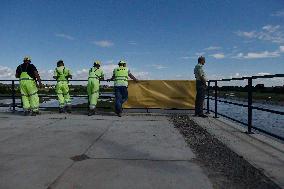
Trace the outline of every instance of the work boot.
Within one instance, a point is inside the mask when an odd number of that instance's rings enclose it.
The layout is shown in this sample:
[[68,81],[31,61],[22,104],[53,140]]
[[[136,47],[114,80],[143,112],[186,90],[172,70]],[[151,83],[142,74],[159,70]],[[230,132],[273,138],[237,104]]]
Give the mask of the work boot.
[[118,117],[122,117],[122,113],[120,111],[118,114]]
[[207,118],[208,116],[204,114],[200,114],[199,116],[198,114],[198,117]]
[[72,107],[71,105],[67,105],[66,107],[66,111],[67,113],[71,113]]
[[25,110],[24,112],[24,116],[29,116],[30,115],[30,111],[29,110]]
[[36,116],[38,114],[34,111],[32,111],[31,116]]
[[90,109],[88,115],[89,116],[91,116],[96,114],[96,110],[94,109]]
[[63,107],[60,107],[59,109],[59,113],[64,113],[65,111]]

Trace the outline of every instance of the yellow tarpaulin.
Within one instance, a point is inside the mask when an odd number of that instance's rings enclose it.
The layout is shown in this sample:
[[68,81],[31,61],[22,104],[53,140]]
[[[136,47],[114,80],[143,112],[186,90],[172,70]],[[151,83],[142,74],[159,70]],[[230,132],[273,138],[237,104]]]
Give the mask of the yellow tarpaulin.
[[130,81],[128,88],[129,97],[127,101],[123,107],[126,108],[171,108],[186,109],[190,109],[194,108],[195,104],[196,86],[195,88],[196,83],[195,81],[183,80],[144,80],[137,83]]

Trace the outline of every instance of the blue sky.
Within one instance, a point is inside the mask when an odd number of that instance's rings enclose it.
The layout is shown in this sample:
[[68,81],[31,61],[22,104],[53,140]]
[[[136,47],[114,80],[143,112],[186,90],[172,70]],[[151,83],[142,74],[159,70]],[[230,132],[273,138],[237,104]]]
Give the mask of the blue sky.
[[[58,59],[63,59],[67,67],[73,70],[74,78],[80,79],[85,78],[87,71],[92,64],[94,60],[101,60],[104,64],[103,68],[108,75],[120,59],[126,60],[131,70],[139,79],[193,79],[193,69],[199,55],[206,56],[205,70],[209,79],[236,77],[270,73],[284,73],[284,0],[237,0],[233,1],[225,0],[206,1],[202,0],[116,0],[84,0],[80,1],[70,0],[66,1],[52,0],[2,0],[0,16],[0,55],[1,59],[0,68],[0,79],[13,77],[17,65],[21,63],[24,56],[29,54],[32,58],[32,63],[36,65],[43,78],[50,78]],[[274,81],[283,84],[283,79]]]

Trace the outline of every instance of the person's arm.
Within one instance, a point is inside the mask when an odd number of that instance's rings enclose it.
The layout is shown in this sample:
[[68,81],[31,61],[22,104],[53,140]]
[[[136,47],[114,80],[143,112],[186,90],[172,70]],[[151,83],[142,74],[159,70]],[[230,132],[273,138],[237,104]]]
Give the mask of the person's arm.
[[206,85],[207,85],[207,81],[204,75],[203,75],[200,77],[202,82]]
[[53,79],[57,80],[58,78],[56,69],[58,68],[56,68],[54,71],[53,75]]
[[20,74],[18,73],[20,72],[19,69],[21,68],[17,67],[15,76],[16,78],[20,78]]
[[198,70],[201,81],[206,85],[207,84],[207,80],[205,76],[205,74],[202,67],[200,67],[199,70]]
[[106,80],[109,81],[107,82],[112,81],[115,79],[115,75],[113,70],[113,74],[111,78]]
[[34,71],[34,73],[37,83],[38,81],[39,87],[42,87],[43,85],[41,81],[40,74],[39,76],[38,71]]
[[72,79],[72,74],[71,70],[68,69],[68,73],[66,77],[66,79]]
[[102,71],[101,75],[100,80],[104,80],[104,73]]
[[129,72],[128,76],[136,82],[138,82],[138,79],[136,78],[134,77],[136,76],[132,75],[133,74]]
[[36,67],[32,64],[30,65],[33,72],[34,78],[36,78],[37,83],[38,81],[39,87],[42,87],[43,86],[41,80],[41,79]]

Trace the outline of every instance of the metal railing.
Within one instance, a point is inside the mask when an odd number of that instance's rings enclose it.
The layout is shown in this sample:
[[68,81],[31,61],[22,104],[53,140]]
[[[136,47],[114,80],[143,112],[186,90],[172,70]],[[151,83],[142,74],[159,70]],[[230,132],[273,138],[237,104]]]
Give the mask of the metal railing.
[[[16,98],[21,98],[21,95],[17,95],[16,92],[16,82],[20,83],[19,82],[19,80],[0,80],[0,82],[11,82],[11,95],[1,95],[0,97],[7,98],[11,98],[12,102],[10,105],[0,105],[0,107],[11,107],[12,111],[15,112],[16,110],[16,108],[22,108],[22,106],[18,106],[16,103]],[[37,95],[40,97],[57,97],[57,95],[55,94],[50,94],[48,95],[42,94]],[[100,99],[113,99],[112,97],[108,96],[100,95]],[[69,82],[86,82],[89,80],[69,80]],[[88,97],[88,95],[70,95],[70,97]],[[49,109],[57,108],[59,107],[49,106],[39,107]],[[40,80],[43,82],[55,82],[56,84],[56,80]],[[84,108],[88,109],[89,108],[88,106],[84,107],[76,106],[73,108]],[[111,109],[108,107],[99,107],[97,108],[106,109]],[[101,94],[109,94],[109,92],[104,92]],[[106,82],[108,80],[101,80],[102,82]],[[111,94],[113,94],[112,92]],[[86,92],[87,94],[87,91]]]
[[[222,116],[226,118],[247,126],[247,133],[251,134],[253,129],[260,132],[264,133],[268,135],[284,141],[283,137],[259,128],[254,126],[253,126],[252,122],[253,118],[253,110],[258,110],[267,112],[280,115],[284,115],[283,111],[272,110],[270,109],[253,106],[253,86],[252,84],[254,79],[276,78],[277,77],[284,78],[284,74],[277,74],[273,75],[255,76],[250,77],[234,78],[229,79],[211,80],[208,81],[207,96],[207,113],[212,112],[214,113],[214,118],[218,118],[218,115]],[[236,81],[238,80],[247,80],[247,104],[243,104],[229,101],[225,100],[218,99],[218,82],[227,81]],[[218,102],[221,102],[226,104],[230,104],[235,106],[239,106],[247,108],[247,121],[246,123],[242,121],[236,119],[224,114],[219,113],[218,110]],[[210,100],[214,100],[214,110],[210,110]],[[214,98],[210,96],[210,89],[213,88],[214,92]],[[211,83],[214,83],[214,85],[210,86]]]
[[[268,78],[283,77],[284,79],[284,74],[276,74],[274,75],[256,76],[248,77],[236,78],[216,80],[208,80],[207,109],[207,113],[212,112],[214,113],[214,117],[218,119],[218,114],[219,115],[234,121],[247,126],[247,133],[252,133],[252,129],[259,131],[276,138],[284,141],[283,137],[277,135],[264,130],[253,126],[252,123],[253,114],[253,110],[258,110],[280,115],[284,115],[284,112],[270,109],[253,106],[252,98],[253,92],[252,80],[256,79],[263,78]],[[232,81],[236,80],[247,80],[247,104],[243,104],[229,101],[225,100],[218,99],[218,82],[225,81]],[[248,118],[246,123],[242,121],[236,119],[224,114],[218,113],[218,102],[220,102],[237,106],[246,107],[248,114]],[[13,102],[9,105],[14,112],[17,107],[21,108],[21,106],[17,106],[16,102],[16,98],[20,98],[22,95],[16,95],[16,87],[15,83],[20,81],[18,80],[0,80],[0,82],[11,82],[11,95],[1,95],[0,97],[4,97],[11,98]],[[210,97],[210,93],[211,83],[215,83],[212,87],[214,91],[214,98]],[[210,100],[214,100],[214,110],[210,110]],[[89,80],[70,80],[70,82],[86,82]],[[54,95],[39,95],[39,97],[56,97],[55,93]],[[88,95],[69,95],[72,97],[88,97]],[[44,82],[56,82],[56,80],[41,80]],[[100,98],[111,99],[111,97],[105,97],[102,95],[100,95]],[[46,106],[42,108],[58,108],[56,107],[50,107]],[[84,107],[76,107],[79,108],[88,108],[88,106]],[[106,107],[97,107],[100,108],[104,108]],[[110,109],[108,107],[105,109]],[[105,81],[107,80],[102,80]]]

